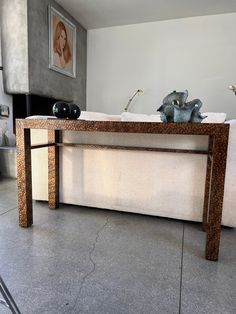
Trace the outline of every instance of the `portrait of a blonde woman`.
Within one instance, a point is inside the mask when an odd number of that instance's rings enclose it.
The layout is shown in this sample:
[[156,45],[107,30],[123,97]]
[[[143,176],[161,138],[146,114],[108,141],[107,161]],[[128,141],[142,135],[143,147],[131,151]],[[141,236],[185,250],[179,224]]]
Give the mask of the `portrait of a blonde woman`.
[[68,38],[68,32],[65,24],[61,21],[60,21],[56,23],[56,25],[53,38],[53,61],[54,65],[62,69],[69,70],[67,71],[72,71],[72,65],[73,67],[72,60],[72,53],[71,48],[72,50],[71,44]]
[[51,6],[49,6],[49,64],[49,68],[53,70],[72,77],[75,78],[76,76],[76,26],[60,12]]

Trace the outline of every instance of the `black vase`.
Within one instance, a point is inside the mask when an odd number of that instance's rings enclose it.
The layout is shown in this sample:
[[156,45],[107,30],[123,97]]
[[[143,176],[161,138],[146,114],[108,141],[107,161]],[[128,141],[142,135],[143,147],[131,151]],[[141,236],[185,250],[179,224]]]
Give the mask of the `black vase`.
[[69,109],[68,118],[71,119],[75,119],[79,118],[79,117],[81,113],[81,111],[79,107],[75,104],[71,104],[69,105]]
[[60,101],[56,102],[53,106],[52,110],[53,112],[53,116],[54,114],[57,118],[61,118],[64,119],[68,117],[69,113],[69,105],[65,102]]

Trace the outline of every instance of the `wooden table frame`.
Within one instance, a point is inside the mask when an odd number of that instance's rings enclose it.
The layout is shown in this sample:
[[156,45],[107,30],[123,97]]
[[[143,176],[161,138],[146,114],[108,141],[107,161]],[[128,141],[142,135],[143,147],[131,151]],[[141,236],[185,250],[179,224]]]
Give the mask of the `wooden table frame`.
[[[22,227],[30,227],[33,222],[32,197],[31,166],[31,149],[44,147],[48,147],[48,174],[49,208],[57,208],[59,204],[59,146],[69,146],[88,148],[138,150],[165,152],[200,154],[208,154],[203,214],[203,229],[207,232],[205,257],[207,259],[215,261],[218,259],[220,239],[222,211],[224,192],[224,185],[228,144],[229,124],[223,124],[160,123],[146,122],[95,121],[72,120],[50,119],[39,119],[35,120],[31,119],[16,119],[17,156],[18,201],[19,211],[19,225]],[[208,150],[202,151],[197,150],[175,149],[167,149],[148,147],[139,147],[104,145],[88,145],[76,143],[61,143],[59,140],[59,131],[102,132],[135,133],[164,134],[195,135],[209,135],[209,141]],[[44,129],[48,130],[48,143],[31,146],[30,129]]]

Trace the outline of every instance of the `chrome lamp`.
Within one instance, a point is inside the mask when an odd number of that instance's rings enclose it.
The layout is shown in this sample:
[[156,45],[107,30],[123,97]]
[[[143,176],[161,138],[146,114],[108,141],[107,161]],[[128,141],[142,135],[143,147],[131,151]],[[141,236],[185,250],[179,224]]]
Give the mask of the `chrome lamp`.
[[138,95],[143,92],[141,89],[138,89],[129,100],[125,108],[124,109],[125,112],[127,112],[132,101],[136,95]]
[[233,91],[236,96],[236,86],[235,85],[231,85],[227,88],[229,88],[229,90]]

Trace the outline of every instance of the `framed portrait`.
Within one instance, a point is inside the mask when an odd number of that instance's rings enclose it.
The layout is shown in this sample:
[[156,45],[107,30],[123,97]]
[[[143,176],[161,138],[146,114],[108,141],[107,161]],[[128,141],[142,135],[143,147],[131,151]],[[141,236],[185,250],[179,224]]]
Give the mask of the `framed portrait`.
[[49,5],[48,9],[49,15],[49,68],[71,77],[76,78],[76,26],[53,7]]

